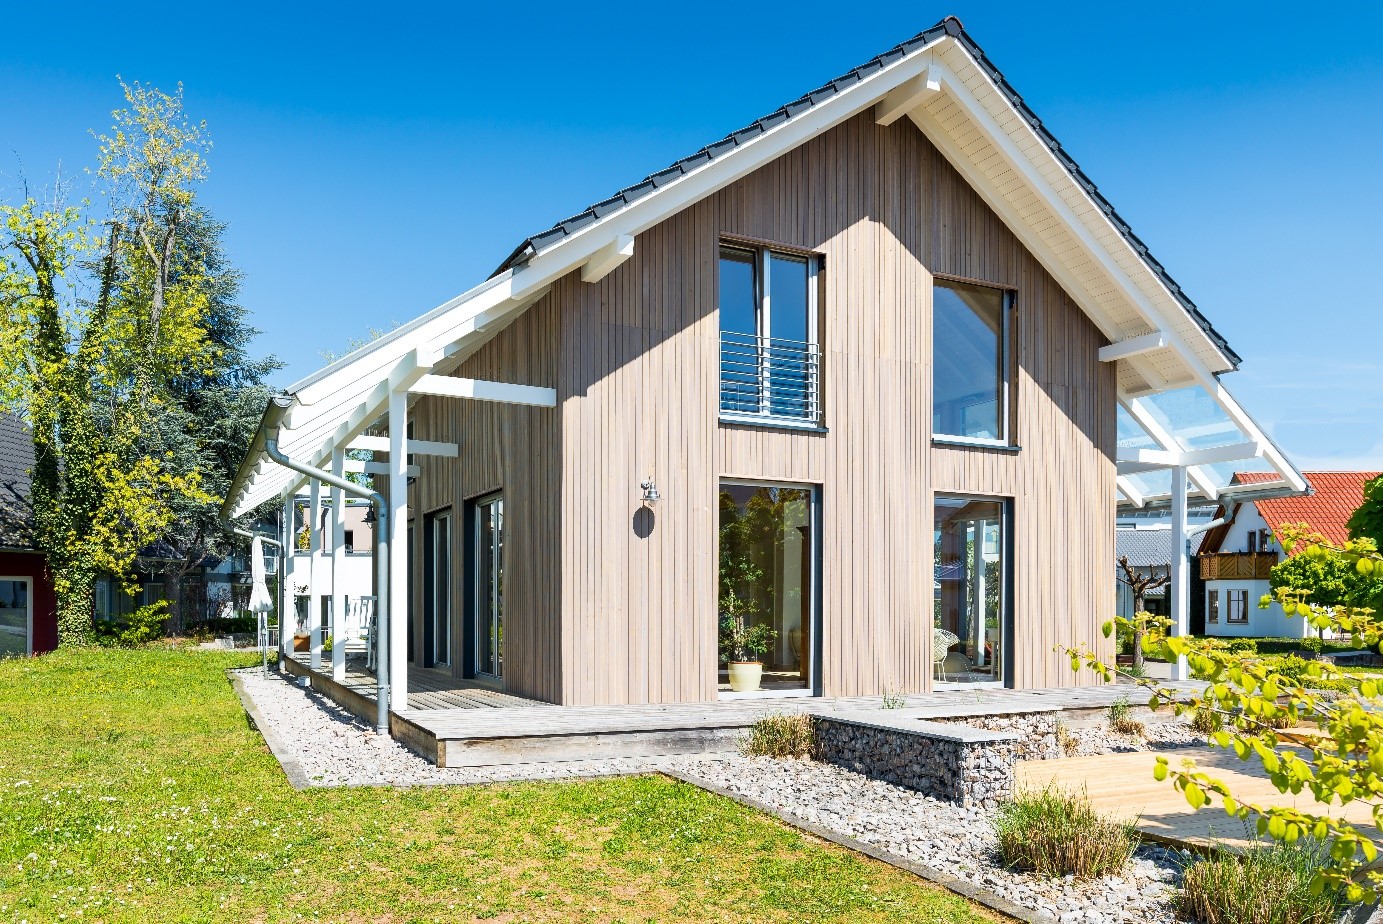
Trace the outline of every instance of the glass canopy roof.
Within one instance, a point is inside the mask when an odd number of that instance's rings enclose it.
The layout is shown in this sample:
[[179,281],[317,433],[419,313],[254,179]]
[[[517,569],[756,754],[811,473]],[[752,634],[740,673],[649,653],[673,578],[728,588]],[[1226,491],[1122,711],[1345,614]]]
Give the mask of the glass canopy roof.
[[[1117,412],[1118,473],[1119,503],[1122,508],[1169,504],[1175,466],[1186,466],[1188,477],[1188,497],[1209,501],[1249,493],[1259,496],[1304,493],[1305,480],[1251,418],[1221,388],[1216,395],[1197,385],[1121,400]],[[1256,475],[1249,484],[1235,477],[1243,472]]]

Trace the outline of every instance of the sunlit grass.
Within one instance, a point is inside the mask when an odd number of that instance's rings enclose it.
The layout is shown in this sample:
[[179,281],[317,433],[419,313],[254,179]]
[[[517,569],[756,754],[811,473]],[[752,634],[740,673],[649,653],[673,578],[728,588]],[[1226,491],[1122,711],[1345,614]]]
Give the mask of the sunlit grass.
[[963,900],[894,869],[803,835],[727,799],[658,776],[568,783],[413,789],[293,790],[245,716],[223,673],[252,659],[231,653],[160,649],[92,650],[0,662],[0,921],[208,922],[213,921],[708,921],[968,922],[989,919]]

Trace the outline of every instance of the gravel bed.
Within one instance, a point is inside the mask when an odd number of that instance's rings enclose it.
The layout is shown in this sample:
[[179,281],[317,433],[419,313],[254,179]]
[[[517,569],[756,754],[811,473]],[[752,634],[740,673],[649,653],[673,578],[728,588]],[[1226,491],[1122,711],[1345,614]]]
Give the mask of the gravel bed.
[[1127,922],[1135,924],[1177,924],[1170,898],[1185,856],[1152,844],[1140,847],[1123,875],[1083,883],[1067,879],[1050,880],[1002,869],[995,860],[992,813],[978,809],[969,810],[830,765],[812,761],[727,756],[711,758],[682,758],[670,763],[673,769],[924,866],[961,879],[1024,908],[1064,924],[1083,922]]
[[1075,745],[1068,745],[1063,756],[1088,756],[1101,754],[1170,749],[1206,745],[1206,739],[1192,730],[1185,722],[1173,719],[1162,721],[1144,721],[1146,735],[1142,737],[1116,733],[1106,725],[1078,727],[1067,730],[1065,734]]
[[271,671],[266,678],[259,667],[237,671],[245,690],[287,754],[282,756],[297,763],[310,786],[399,786],[476,784],[531,780],[554,780],[656,772],[664,758],[624,758],[473,768],[439,768],[387,736],[378,735],[373,728],[318,692],[296,686],[288,676]]

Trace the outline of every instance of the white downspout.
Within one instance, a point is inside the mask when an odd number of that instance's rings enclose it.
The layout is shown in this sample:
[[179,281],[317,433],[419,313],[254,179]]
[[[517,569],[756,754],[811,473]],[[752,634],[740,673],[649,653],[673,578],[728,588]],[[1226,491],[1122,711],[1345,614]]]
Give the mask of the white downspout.
[[[344,492],[334,484],[331,488],[332,524],[331,569],[332,591],[330,610],[330,628],[333,644],[331,659],[333,679],[338,682],[345,682],[345,596],[343,590],[345,570],[345,525]],[[332,451],[332,474],[338,477],[344,477],[344,465],[345,449],[338,447]]]

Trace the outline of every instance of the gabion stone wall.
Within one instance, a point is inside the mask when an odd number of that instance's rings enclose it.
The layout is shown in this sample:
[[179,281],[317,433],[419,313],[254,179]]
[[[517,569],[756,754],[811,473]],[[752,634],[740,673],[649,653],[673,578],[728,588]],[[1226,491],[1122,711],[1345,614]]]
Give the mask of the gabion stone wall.
[[968,807],[994,808],[1013,793],[1013,768],[1018,740],[1017,735],[914,719],[893,720],[836,715],[814,717],[819,758],[859,773]]
[[1008,733],[1016,735],[1015,754],[1016,760],[1045,760],[1065,757],[1057,737],[1058,712],[1054,711],[975,716],[937,720],[949,724],[958,724],[990,731]]

